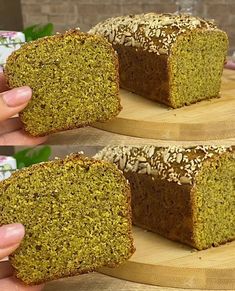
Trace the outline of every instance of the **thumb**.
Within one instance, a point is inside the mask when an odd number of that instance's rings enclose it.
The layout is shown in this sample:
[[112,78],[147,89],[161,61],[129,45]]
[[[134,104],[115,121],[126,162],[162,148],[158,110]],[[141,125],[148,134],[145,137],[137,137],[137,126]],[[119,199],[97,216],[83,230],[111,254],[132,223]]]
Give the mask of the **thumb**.
[[0,227],[0,260],[10,255],[13,251],[17,249],[20,243],[24,236],[25,232],[24,226],[21,224],[16,223],[14,224],[4,225]]
[[235,62],[231,61],[229,61],[225,64],[225,68],[235,70]]
[[23,87],[17,88],[6,91],[0,94],[0,121],[3,121],[17,114],[27,106],[29,100],[31,99],[32,95],[32,91],[29,87],[25,86]]
[[36,286],[27,286],[24,284],[19,280],[13,277],[7,277],[9,278],[1,279],[0,281],[0,285],[1,291],[10,291],[8,290],[14,291],[12,290],[19,291],[42,291],[44,286],[44,284]]

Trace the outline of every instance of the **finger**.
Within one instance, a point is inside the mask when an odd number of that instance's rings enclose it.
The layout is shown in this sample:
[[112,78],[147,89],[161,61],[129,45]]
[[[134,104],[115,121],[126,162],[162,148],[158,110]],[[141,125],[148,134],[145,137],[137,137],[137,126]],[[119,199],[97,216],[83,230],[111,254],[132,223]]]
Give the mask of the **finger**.
[[9,86],[8,86],[3,72],[1,72],[0,75],[0,92],[3,92],[9,90]]
[[6,91],[0,94],[0,121],[3,121],[15,115],[25,108],[27,105],[32,96],[32,91],[29,87],[25,86],[26,87],[22,87],[13,89]]
[[225,64],[225,68],[235,70],[235,63],[231,61],[229,61]]
[[17,249],[20,243],[24,236],[25,231],[23,225],[18,223],[13,223],[15,224],[4,225],[0,227],[0,260],[8,256],[16,249]]
[[0,280],[0,290],[3,291],[10,291],[8,290],[15,291],[39,291],[43,290],[44,284],[35,286],[27,286],[22,283],[17,279],[14,277],[11,277],[7,278]]
[[0,135],[7,133],[9,133],[13,131],[15,131],[22,128],[22,124],[20,120],[18,119],[20,118],[9,118],[11,119],[7,119],[7,120],[0,123]]
[[22,130],[18,130],[20,131],[16,131],[9,133],[5,133],[7,134],[0,135],[0,145],[5,145],[23,146],[28,145],[26,146],[34,145],[38,145],[43,143],[46,142],[47,138],[48,137],[32,137],[30,136]]
[[12,253],[19,247],[20,243],[16,243],[18,244],[14,244],[8,247],[1,249],[0,248],[0,253],[1,259],[2,259],[8,256]]

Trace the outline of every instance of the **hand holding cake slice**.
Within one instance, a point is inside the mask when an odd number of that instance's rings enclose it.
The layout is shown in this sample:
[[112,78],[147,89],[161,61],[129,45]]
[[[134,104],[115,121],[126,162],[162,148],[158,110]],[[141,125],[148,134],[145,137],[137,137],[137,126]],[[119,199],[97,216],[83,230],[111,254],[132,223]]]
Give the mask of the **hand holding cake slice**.
[[27,284],[37,284],[63,277],[90,272],[100,267],[105,266],[113,267],[126,261],[134,252],[133,241],[131,229],[130,187],[125,178],[115,165],[106,162],[94,160],[77,155],[71,155],[64,159],[38,164],[14,173],[10,178],[0,182],[0,224],[22,223],[25,227],[25,236],[20,246],[10,257],[11,264],[15,270],[15,276]]
[[103,122],[113,118],[120,112],[121,108],[119,94],[118,59],[111,45],[102,36],[94,36],[83,33],[78,30],[71,30],[63,34],[57,34],[53,36],[42,38],[24,45],[9,57],[5,69],[5,74],[9,84],[10,88],[25,86],[31,87],[33,91],[32,99],[26,108],[21,112],[20,117],[26,132],[33,136],[43,136],[54,132],[86,126],[98,121]]

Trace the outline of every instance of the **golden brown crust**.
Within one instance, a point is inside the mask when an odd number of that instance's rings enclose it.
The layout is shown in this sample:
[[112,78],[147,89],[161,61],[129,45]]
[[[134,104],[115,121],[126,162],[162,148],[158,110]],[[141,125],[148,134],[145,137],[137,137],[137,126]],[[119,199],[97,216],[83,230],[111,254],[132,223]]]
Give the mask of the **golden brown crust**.
[[157,55],[164,54],[170,54],[171,47],[172,47],[179,36],[197,29],[210,31],[218,29],[214,22],[197,17],[185,14],[161,13],[163,14],[153,13],[148,13],[144,14],[130,15],[110,18],[98,24],[89,31],[89,33],[103,35],[114,45],[122,45],[128,47],[140,48],[149,52],[157,53]]
[[114,45],[114,49],[118,52],[119,58],[120,74],[120,84],[122,88],[145,97],[152,100],[158,101],[164,104],[171,106],[170,95],[169,81],[168,64],[167,55],[156,55],[155,53],[151,53],[140,48],[138,49],[131,47],[127,47],[119,45]]
[[105,148],[96,155],[95,158],[102,159],[115,163],[123,172],[133,172],[141,174],[148,174],[170,182],[174,182],[180,185],[185,184],[193,184],[196,176],[203,165],[204,161],[211,160],[212,157],[215,158],[225,153],[234,151],[234,147],[218,146],[200,146],[184,148],[175,146],[169,147],[159,147],[152,145],[145,146],[109,146]]
[[193,235],[192,202],[191,192],[192,186],[187,184],[181,186],[173,182],[170,182],[144,174],[132,173],[129,172],[124,174],[131,184],[132,198],[132,206],[133,224],[143,228],[157,233],[169,239],[185,243],[194,246]]
[[[181,185],[157,178],[151,175],[141,174],[128,172],[123,174],[128,179],[131,185],[132,197],[132,206],[133,224],[143,228],[157,233],[169,239],[189,245],[196,249],[201,250],[211,247],[211,245],[207,245],[202,246],[198,244],[195,235],[197,221],[196,212],[197,205],[195,191],[198,184],[191,185],[187,184]],[[209,165],[219,159],[219,155],[218,155],[204,162],[204,165]],[[225,239],[218,244],[212,244],[216,246],[232,241],[234,239]],[[220,155],[220,157],[229,156],[230,153],[224,153]]]
[[[173,56],[172,52],[176,46],[180,38],[199,33],[222,33],[227,37],[225,32],[218,29],[214,22],[196,17],[185,15],[165,14],[149,13],[147,14],[133,15],[110,18],[98,24],[90,30],[90,33],[95,33],[106,37],[117,51],[119,56],[120,68],[120,87],[149,99],[162,103],[173,108],[176,108],[195,103],[201,100],[207,100],[220,97],[219,91],[212,94],[205,93],[192,100],[186,100],[180,105],[175,103],[172,96],[173,88],[172,80],[175,73],[172,72],[170,63]],[[221,76],[222,74],[223,66],[221,66]]]
[[[158,148],[154,146],[136,147],[129,146],[127,147],[108,147],[100,152],[96,157],[102,159],[112,162],[119,166],[130,183],[132,196],[132,208],[133,224],[143,228],[157,233],[169,239],[184,243],[200,250],[210,247],[211,245],[202,247],[197,243],[195,229],[197,222],[196,212],[197,206],[196,198],[197,178],[202,168],[208,167],[222,158],[231,156],[235,157],[235,147],[209,146],[199,146],[186,149],[180,148]],[[176,173],[180,173],[177,179],[171,179],[170,175]],[[222,244],[232,240],[232,238],[219,243]],[[189,175],[185,178],[185,169]],[[167,168],[170,170],[168,174]],[[180,157],[178,160],[178,153]]]
[[[172,83],[172,73],[170,63],[173,54],[168,55],[164,54],[157,55],[156,53],[146,51],[141,48],[136,48],[117,44],[112,46],[118,52],[119,58],[120,69],[119,73],[120,77],[120,87],[139,95],[152,100],[157,101],[173,108],[177,108],[171,99]],[[221,97],[219,94],[214,96],[204,96],[203,100],[208,100]],[[203,30],[201,29],[195,29],[194,34]],[[197,99],[194,102],[190,102],[190,104],[198,103]],[[188,32],[183,35],[185,35],[193,32]],[[222,75],[223,66],[220,73]],[[223,59],[226,60],[226,55]]]
[[[195,191],[194,193],[195,186],[185,185],[180,186],[172,182],[168,182],[163,180],[157,179],[145,174],[129,173],[124,173],[124,174],[131,184],[132,198],[132,208],[133,224],[137,226],[161,235],[171,240],[183,243],[199,250],[207,249],[210,245],[202,247],[197,244],[195,237],[195,227],[197,220],[195,216],[195,210],[197,206],[195,200]],[[218,244],[214,244],[214,246],[218,246],[234,240],[235,236],[233,239],[225,239]]]

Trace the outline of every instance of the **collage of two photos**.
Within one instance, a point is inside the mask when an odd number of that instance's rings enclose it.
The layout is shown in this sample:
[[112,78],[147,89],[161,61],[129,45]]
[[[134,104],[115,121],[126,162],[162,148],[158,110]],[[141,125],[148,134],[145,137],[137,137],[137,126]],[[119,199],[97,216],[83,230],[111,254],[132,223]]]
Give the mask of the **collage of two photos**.
[[164,291],[203,290],[235,290],[235,56],[235,39],[234,30],[235,8],[232,0],[171,0],[115,1],[46,0],[39,3],[35,0],[13,0],[8,3],[2,0],[0,7],[2,18],[0,32],[0,290],[43,291],[160,290]]

